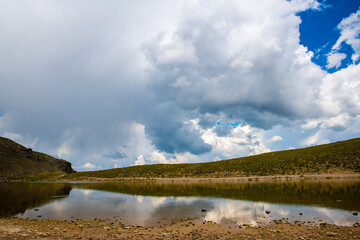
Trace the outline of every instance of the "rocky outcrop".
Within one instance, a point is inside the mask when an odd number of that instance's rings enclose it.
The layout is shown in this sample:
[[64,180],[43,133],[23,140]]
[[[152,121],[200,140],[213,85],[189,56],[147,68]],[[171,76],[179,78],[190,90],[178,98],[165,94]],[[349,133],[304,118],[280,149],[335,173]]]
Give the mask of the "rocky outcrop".
[[66,173],[70,173],[75,171],[72,168],[71,163],[67,161],[62,159],[58,159],[43,153],[33,151],[31,148],[27,148],[11,140],[6,138],[0,137],[0,180],[2,180],[26,174],[40,172],[47,172],[60,171]]
[[58,159],[58,162],[57,167],[62,171],[66,173],[71,173],[75,171],[72,168],[72,167],[71,163],[67,161],[62,159]]

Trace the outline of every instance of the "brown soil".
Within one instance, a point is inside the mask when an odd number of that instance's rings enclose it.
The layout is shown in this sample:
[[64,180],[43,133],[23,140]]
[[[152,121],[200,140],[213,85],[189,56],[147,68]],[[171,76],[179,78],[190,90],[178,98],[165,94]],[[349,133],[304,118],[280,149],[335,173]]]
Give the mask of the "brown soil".
[[89,221],[78,220],[70,221],[42,220],[31,220],[11,218],[0,219],[0,239],[318,239],[360,239],[360,224],[345,227],[325,224],[321,224],[317,226],[298,225],[283,223],[260,227],[252,227],[248,226],[237,229],[229,228],[216,224],[207,222],[203,224],[181,223],[176,223],[168,227],[158,228],[149,228],[137,226],[127,227],[109,222]]

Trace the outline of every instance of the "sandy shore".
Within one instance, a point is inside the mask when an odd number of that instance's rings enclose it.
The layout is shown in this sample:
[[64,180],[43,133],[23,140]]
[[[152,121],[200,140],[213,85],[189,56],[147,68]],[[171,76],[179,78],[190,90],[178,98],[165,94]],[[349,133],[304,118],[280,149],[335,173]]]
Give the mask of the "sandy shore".
[[175,223],[170,226],[161,228],[150,228],[137,226],[127,227],[117,224],[106,223],[94,221],[84,221],[80,220],[70,221],[40,220],[31,220],[11,218],[0,219],[0,239],[360,239],[360,223],[353,226],[339,226],[324,224],[317,226],[312,226],[283,223],[260,227],[253,227],[247,226],[236,229],[232,228],[228,228],[217,224],[207,222],[207,223],[194,225],[190,222]]
[[167,183],[165,182],[179,183],[190,182],[190,183],[213,182],[237,182],[260,181],[291,181],[314,180],[342,179],[345,180],[353,180],[360,179],[360,173],[350,172],[352,173],[335,173],[313,174],[289,175],[256,176],[229,177],[218,178],[214,177],[189,177],[167,178],[91,178],[72,180],[75,181],[113,181],[136,182],[158,182]]

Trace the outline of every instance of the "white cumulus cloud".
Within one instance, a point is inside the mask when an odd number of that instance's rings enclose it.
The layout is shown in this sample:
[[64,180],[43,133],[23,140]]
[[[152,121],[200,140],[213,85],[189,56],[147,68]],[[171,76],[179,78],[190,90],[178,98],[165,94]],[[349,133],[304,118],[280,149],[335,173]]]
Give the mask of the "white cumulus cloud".
[[83,170],[100,170],[101,168],[101,166],[98,166],[94,164],[88,162],[86,163],[80,167],[79,168]]
[[323,144],[331,142],[328,139],[322,135],[322,132],[318,131],[320,132],[318,132],[304,140],[302,143],[303,146],[307,146]]
[[346,54],[342,53],[335,52],[331,52],[328,56],[327,61],[328,63],[326,67],[328,68],[332,68],[334,67],[339,68],[341,64],[342,60],[344,60],[346,58]]
[[276,142],[285,140],[282,138],[283,137],[276,135],[278,136],[274,136],[268,141],[272,142]]
[[337,26],[340,31],[340,36],[337,41],[332,48],[334,50],[338,50],[341,48],[341,44],[344,42],[351,46],[355,52],[352,58],[354,62],[358,60],[360,56],[360,8],[357,12],[353,13],[348,17],[343,19]]
[[144,165],[147,163],[145,161],[143,155],[139,155],[137,158],[137,159],[134,163],[133,165],[135,166]]

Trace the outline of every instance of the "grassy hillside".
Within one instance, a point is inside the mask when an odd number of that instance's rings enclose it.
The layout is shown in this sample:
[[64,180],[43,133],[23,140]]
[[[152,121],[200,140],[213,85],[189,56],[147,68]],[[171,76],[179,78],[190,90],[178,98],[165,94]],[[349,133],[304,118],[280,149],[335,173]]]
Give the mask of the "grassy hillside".
[[36,152],[29,148],[25,148],[25,147],[11,140],[6,138],[0,137],[0,180],[3,179],[11,178],[22,175],[31,173],[46,172],[50,172],[69,173],[73,172],[73,170],[70,163],[64,160],[58,159],[50,156],[43,153]]
[[360,172],[360,138],[345,141],[299,149],[267,153],[258,155],[214,162],[189,164],[161,164],[137,166],[99,171],[80,172],[68,174],[64,179],[73,180],[78,180],[92,178],[125,178],[140,177],[144,178],[167,177],[224,177],[247,176],[262,176],[284,174],[323,173],[327,173],[333,171],[341,171]]

